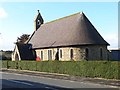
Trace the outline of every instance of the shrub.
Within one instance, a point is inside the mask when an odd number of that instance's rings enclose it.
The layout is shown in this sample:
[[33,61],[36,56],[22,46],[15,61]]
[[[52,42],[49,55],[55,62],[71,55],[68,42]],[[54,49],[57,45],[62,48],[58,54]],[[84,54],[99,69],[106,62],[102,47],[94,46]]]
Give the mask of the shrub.
[[36,61],[2,61],[2,67],[5,68],[16,69],[25,70],[38,71],[43,72],[58,73],[63,74],[67,74],[75,76],[90,77],[97,77],[111,79],[120,79],[120,73],[119,75],[120,67],[120,62],[114,61],[38,61],[40,62]]

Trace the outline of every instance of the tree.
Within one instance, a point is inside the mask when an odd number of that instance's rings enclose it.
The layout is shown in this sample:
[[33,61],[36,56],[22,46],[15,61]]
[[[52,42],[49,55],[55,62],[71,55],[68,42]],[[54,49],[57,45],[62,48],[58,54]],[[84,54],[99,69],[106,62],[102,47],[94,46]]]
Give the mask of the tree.
[[1,50],[0,52],[1,54],[0,55],[0,59],[5,60],[11,60],[11,57],[12,51],[5,51]]
[[28,34],[25,34],[21,35],[21,36],[17,38],[17,42],[15,43],[20,44],[25,44],[27,40],[28,40],[30,35]]

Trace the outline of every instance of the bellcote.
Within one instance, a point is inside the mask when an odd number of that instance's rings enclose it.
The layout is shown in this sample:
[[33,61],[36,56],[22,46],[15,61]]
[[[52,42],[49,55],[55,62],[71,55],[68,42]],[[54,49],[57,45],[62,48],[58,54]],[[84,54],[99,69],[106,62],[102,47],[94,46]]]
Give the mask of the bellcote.
[[44,21],[38,9],[38,14],[35,19],[34,24],[35,22],[35,31],[37,31],[37,30],[41,25],[42,23],[43,25]]

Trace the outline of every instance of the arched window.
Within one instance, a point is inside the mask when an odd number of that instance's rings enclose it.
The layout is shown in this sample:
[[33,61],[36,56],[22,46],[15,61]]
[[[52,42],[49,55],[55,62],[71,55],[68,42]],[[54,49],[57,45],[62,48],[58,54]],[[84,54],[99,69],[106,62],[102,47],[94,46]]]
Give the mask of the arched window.
[[60,58],[62,58],[62,50],[60,50]]
[[57,48],[57,51],[55,56],[55,60],[59,60],[59,48]]
[[43,60],[43,51],[41,51],[41,60]]
[[103,52],[101,47],[100,49],[100,60],[104,59],[103,58]]
[[17,52],[15,55],[15,60],[19,60],[19,57]]
[[73,57],[73,49],[71,49],[70,52],[70,58],[72,61]]
[[87,47],[85,50],[85,59],[88,60],[89,58],[89,49]]
[[48,60],[52,60],[52,50],[48,50]]
[[37,24],[40,25],[40,20],[39,21],[38,19]]

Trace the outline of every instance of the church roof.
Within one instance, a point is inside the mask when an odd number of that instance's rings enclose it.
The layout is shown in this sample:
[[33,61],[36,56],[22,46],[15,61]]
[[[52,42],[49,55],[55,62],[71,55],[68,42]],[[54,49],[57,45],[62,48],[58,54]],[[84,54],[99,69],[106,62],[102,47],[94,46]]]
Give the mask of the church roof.
[[58,19],[54,21],[46,23],[41,25],[39,29],[37,30],[29,41],[28,43],[32,44],[32,47],[35,48],[46,48],[55,47],[64,46],[81,45],[109,45],[102,37],[91,23],[85,15],[84,13],[77,13],[60,19]]
[[17,45],[20,56],[21,60],[35,60],[35,55],[34,55],[32,50],[30,50],[31,46],[30,44],[15,44]]

